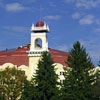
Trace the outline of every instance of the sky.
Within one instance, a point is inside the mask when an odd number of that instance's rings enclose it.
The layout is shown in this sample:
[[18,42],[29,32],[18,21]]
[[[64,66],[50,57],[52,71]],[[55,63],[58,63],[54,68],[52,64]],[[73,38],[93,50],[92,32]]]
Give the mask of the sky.
[[31,34],[30,29],[33,22],[36,25],[37,22],[40,21],[40,15],[42,20],[42,21],[46,22],[50,29],[50,33],[48,33],[48,37],[49,47],[53,49],[57,49],[69,52],[72,47],[73,43],[77,42],[75,41],[80,41],[81,44],[85,47],[87,52],[90,56],[95,66],[97,66],[98,62],[100,59],[100,0],[0,0],[0,50],[5,50],[6,48],[10,49],[30,43],[30,38]]

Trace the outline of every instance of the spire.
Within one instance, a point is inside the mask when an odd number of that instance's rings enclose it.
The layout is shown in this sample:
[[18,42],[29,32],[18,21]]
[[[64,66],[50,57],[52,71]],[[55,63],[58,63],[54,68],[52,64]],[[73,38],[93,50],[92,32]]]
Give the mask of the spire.
[[42,1],[40,0],[40,21],[42,21]]

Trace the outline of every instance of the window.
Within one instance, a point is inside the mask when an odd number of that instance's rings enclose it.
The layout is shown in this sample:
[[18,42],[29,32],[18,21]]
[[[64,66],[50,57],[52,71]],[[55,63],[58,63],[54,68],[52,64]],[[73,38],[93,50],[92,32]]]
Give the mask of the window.
[[63,84],[63,80],[60,80],[60,83]]
[[34,69],[34,73],[36,74],[37,73],[37,69]]
[[62,71],[61,70],[60,75],[64,75],[64,71]]
[[39,38],[35,40],[35,48],[39,48],[38,49],[42,48],[42,40]]

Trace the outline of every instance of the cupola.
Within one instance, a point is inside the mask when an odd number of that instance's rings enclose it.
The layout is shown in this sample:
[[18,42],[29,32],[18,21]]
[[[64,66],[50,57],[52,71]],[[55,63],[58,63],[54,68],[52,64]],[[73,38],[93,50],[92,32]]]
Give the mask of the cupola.
[[44,22],[40,21],[38,23],[37,21],[36,27],[43,27],[44,26]]

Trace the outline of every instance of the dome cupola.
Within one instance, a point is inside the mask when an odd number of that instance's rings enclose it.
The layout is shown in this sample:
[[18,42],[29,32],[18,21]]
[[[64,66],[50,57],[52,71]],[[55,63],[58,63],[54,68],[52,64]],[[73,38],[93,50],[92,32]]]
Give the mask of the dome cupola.
[[40,21],[38,23],[37,21],[36,27],[43,27],[44,26],[44,22]]
[[50,32],[48,25],[45,25],[47,24],[42,21],[38,21],[36,24],[36,25],[35,27],[33,23],[31,29],[31,32],[38,33]]

